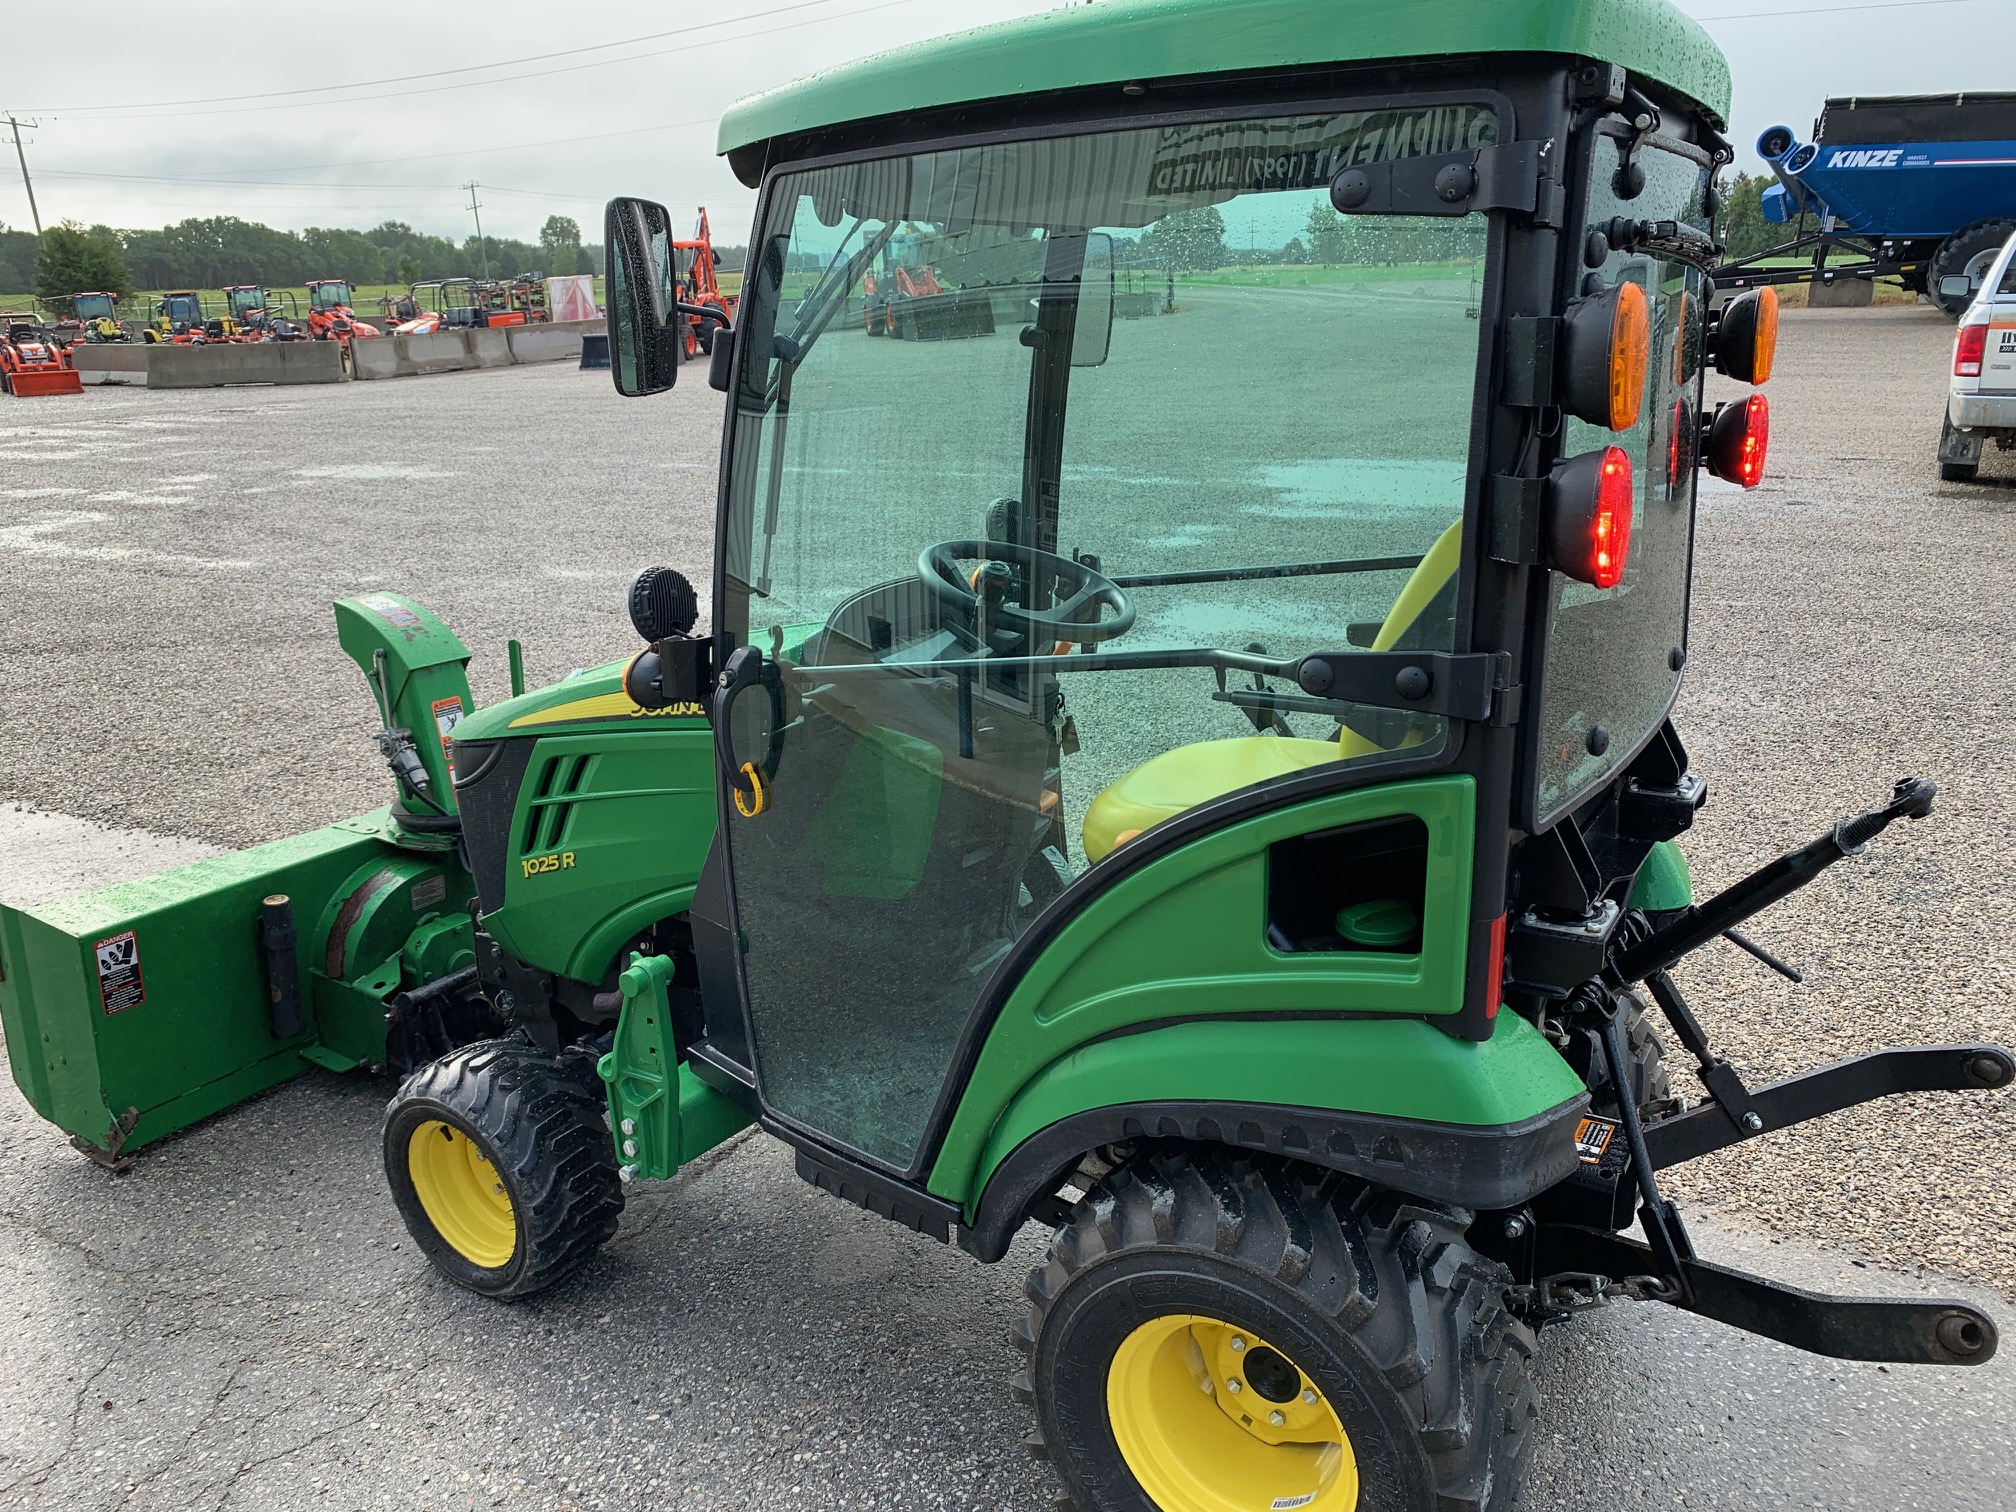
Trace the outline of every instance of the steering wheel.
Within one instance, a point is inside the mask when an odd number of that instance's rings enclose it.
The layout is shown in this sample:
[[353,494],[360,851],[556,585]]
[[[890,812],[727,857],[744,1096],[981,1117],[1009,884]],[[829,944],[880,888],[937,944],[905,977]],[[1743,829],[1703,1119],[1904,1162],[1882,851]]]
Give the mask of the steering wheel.
[[[1022,633],[1043,632],[1035,638],[1089,644],[1115,639],[1133,627],[1137,612],[1125,591],[1105,575],[1078,561],[1029,546],[990,540],[957,540],[932,545],[919,554],[918,571],[925,585],[944,605],[978,617],[984,605],[989,618],[997,624]],[[1060,602],[1042,611],[983,597],[959,566],[962,559],[1020,567],[1028,579],[1043,571],[1053,575]],[[1111,609],[1113,618],[1099,618],[1100,608]]]

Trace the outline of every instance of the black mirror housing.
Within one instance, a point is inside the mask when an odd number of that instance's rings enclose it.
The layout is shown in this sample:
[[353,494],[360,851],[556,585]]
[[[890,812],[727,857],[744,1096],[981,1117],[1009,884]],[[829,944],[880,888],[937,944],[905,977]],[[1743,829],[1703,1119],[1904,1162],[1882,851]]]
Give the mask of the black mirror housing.
[[607,303],[613,379],[619,394],[638,398],[673,388],[682,354],[682,322],[677,310],[670,215],[663,205],[625,196],[610,201],[605,212],[605,243],[608,261]]

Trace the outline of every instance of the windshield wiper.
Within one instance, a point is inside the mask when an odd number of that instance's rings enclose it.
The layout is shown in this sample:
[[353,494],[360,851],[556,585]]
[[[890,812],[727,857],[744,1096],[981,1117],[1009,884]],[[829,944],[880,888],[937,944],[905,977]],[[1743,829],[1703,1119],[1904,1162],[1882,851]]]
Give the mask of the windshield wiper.
[[[791,334],[773,337],[773,353],[778,360],[795,365],[802,362],[839,309],[846,291],[851,288],[862,270],[878,255],[895,233],[896,222],[887,223],[842,265],[837,261],[829,265],[819,284],[800,303],[798,320]],[[841,243],[842,248],[864,222],[858,216]]]

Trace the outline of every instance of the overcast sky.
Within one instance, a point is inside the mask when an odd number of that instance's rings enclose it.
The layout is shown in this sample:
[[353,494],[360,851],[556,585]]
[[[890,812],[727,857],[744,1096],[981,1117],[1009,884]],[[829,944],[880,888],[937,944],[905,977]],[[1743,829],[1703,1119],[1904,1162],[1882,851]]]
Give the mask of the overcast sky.
[[[389,217],[460,239],[472,229],[463,182],[478,179],[485,232],[531,239],[549,213],[572,215],[597,240],[601,204],[615,193],[642,193],[668,202],[683,220],[705,202],[720,241],[744,241],[754,201],[713,154],[715,118],[737,97],[838,62],[968,25],[1057,8],[1057,0],[736,0],[686,8],[613,0],[575,10],[543,0],[486,0],[480,14],[395,0],[358,0],[308,15],[249,0],[180,0],[168,34],[156,0],[102,0],[91,8],[87,44],[60,7],[38,6],[39,23],[15,29],[14,63],[0,82],[0,109],[40,119],[25,136],[42,218],[153,227],[194,215],[234,214],[282,227],[367,226]],[[1782,120],[1804,137],[1826,96],[2015,89],[2016,0],[1679,0],[1726,48],[1737,81],[1733,133],[1747,167],[1758,131]],[[29,208],[8,147],[0,148],[0,222],[27,229]],[[194,55],[203,67],[163,66]],[[333,83],[361,87],[298,94]]]

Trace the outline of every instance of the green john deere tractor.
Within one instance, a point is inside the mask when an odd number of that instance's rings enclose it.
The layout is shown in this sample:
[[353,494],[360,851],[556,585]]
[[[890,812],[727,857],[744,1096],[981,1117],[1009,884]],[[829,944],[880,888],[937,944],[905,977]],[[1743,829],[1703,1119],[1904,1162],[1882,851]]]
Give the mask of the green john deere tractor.
[[[1995,1351],[1994,1324],[1965,1302],[1824,1298],[1698,1258],[1661,1170],[1887,1093],[2006,1087],[2012,1059],[1988,1044],[1903,1048],[1754,1088],[1713,1051],[1672,973],[1696,949],[1742,922],[1933,802],[1923,780],[1701,903],[1675,844],[1706,796],[1669,719],[1685,664],[1697,474],[1756,484],[1769,432],[1761,395],[1704,408],[1705,370],[1755,385],[1769,375],[1777,315],[1767,293],[1711,300],[1724,59],[1667,0],[1112,0],[896,51],[742,103],[724,120],[720,147],[760,200],[734,328],[677,300],[670,217],[638,199],[608,208],[614,379],[632,397],[672,386],[689,318],[715,320],[707,379],[727,396],[709,618],[684,576],[651,568],[631,588],[636,655],[484,710],[472,705],[463,645],[418,603],[384,592],[337,604],[339,637],[378,701],[395,802],[359,820],[37,910],[0,911],[0,997],[15,1074],[35,1106],[106,1163],[311,1066],[396,1072],[382,1148],[394,1198],[425,1253],[462,1286],[515,1298],[576,1270],[616,1230],[629,1180],[663,1178],[752,1122],[793,1146],[802,1178],[989,1262],[1032,1220],[1055,1230],[1014,1334],[1043,1449],[1085,1510],[1507,1508],[1535,1442],[1534,1331],[1608,1299],[1654,1300],[1838,1358],[1975,1365]],[[986,269],[998,339],[896,345],[867,335],[864,279],[900,233]],[[1172,287],[1162,319],[1114,323],[1115,271]],[[1655,1020],[1683,1047],[1708,1095],[1691,1106],[1670,1079]]]

